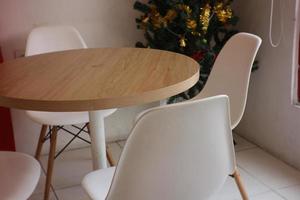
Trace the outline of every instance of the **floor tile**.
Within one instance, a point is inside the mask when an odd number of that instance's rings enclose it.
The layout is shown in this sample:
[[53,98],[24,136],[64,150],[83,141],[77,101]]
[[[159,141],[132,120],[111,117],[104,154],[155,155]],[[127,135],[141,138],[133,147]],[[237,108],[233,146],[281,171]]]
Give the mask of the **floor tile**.
[[88,200],[89,198],[87,194],[85,193],[84,189],[80,186],[76,186],[72,187],[63,189],[56,190],[56,193],[59,199],[60,200]]
[[[40,176],[39,182],[38,183],[33,193],[33,195],[38,194],[43,194],[44,192],[46,177],[44,172],[42,172]],[[53,192],[52,189],[51,187],[51,192]]]
[[233,136],[234,140],[236,143],[234,147],[236,152],[249,149],[257,147],[257,146],[243,138],[243,137],[240,136],[235,133],[233,133]]
[[[279,160],[273,157],[238,135],[234,135],[237,145],[235,146],[237,153],[237,161],[240,168],[241,176],[251,200],[298,200],[300,196],[300,174],[298,171]],[[90,151],[90,147],[88,147],[64,152],[55,162],[55,165],[53,179],[53,184],[56,194],[60,200],[85,200],[89,198],[84,191],[80,184],[83,177],[92,170],[92,160]],[[224,186],[221,191],[213,200],[241,200],[240,194],[233,178],[228,177]],[[126,141],[118,141],[118,142],[106,144],[112,154],[114,160],[117,162],[119,158]],[[42,199],[45,179],[45,175],[42,174],[40,181],[34,193],[29,200],[37,200]],[[47,156],[41,158],[43,165],[46,169]],[[50,200],[57,200],[53,192],[52,191]],[[277,190],[274,192],[270,189]]]
[[[59,145],[58,149],[62,148],[66,144],[73,138],[73,135],[70,134],[62,130],[61,130],[58,135],[59,135],[57,140],[60,141],[58,144]],[[76,139],[72,141],[72,143],[68,146],[66,150],[69,150],[82,148],[90,146],[91,145],[87,143],[82,141],[81,139],[76,138]],[[65,126],[65,128],[75,134],[76,134],[80,131],[78,129],[71,126]],[[86,132],[81,132],[79,136],[85,139],[85,140],[90,141],[90,137],[89,134],[85,133]],[[79,125],[76,125],[80,128],[81,128],[85,125],[83,124]],[[84,129],[87,130],[87,128]]]
[[[55,161],[54,167],[53,178],[52,184],[55,189],[59,189],[68,187],[73,186],[80,185],[83,178],[86,174],[92,171],[92,160],[90,147],[86,147],[88,148],[84,148],[73,150],[63,152]],[[108,143],[107,146],[112,154],[114,160],[117,162],[122,151],[120,146],[116,143]],[[44,168],[47,169],[47,162],[48,156],[41,156],[41,162]],[[44,187],[38,187],[37,191],[41,191],[44,189],[38,189]],[[40,185],[45,185],[41,183]]]
[[278,190],[277,191],[279,194],[289,200],[299,200],[300,198],[300,185],[295,185],[297,186],[293,186],[286,188]]
[[[53,179],[52,184],[55,189],[58,189],[72,186],[79,185],[84,176],[88,173],[92,171],[92,160],[91,155],[90,148],[82,148],[84,149],[79,149],[75,150],[67,151],[63,153],[55,160],[53,176],[52,179]],[[47,161],[47,156],[45,156],[41,158],[41,162],[42,162],[45,169],[46,169]]]
[[116,142],[122,147],[120,148],[124,148],[126,141],[127,140],[123,140]]
[[[57,144],[57,148],[58,150],[63,148],[73,137],[74,136],[63,130],[59,130],[58,133]],[[67,152],[69,150],[83,148],[90,146],[91,145],[87,143],[82,141],[81,139],[76,138],[76,139],[72,141],[72,143],[66,148]],[[48,139],[44,144],[42,150],[42,155],[47,155],[49,152],[50,141]],[[75,128],[71,126],[64,126],[64,128],[70,131],[75,134],[78,133],[78,129]],[[83,132],[78,135],[88,141],[90,141],[90,137],[87,133]],[[82,127],[84,125],[77,125],[78,127]]]
[[[268,191],[270,191],[270,189],[263,184],[258,181],[251,176],[251,175],[244,171],[245,170],[240,169],[239,172],[240,170],[241,177],[246,189],[246,190],[249,195],[254,195],[264,193]],[[214,200],[229,200],[238,199],[240,198],[240,194],[236,184],[233,178],[229,177],[228,177],[225,183],[225,184],[220,192],[215,198]]]
[[249,173],[258,180],[267,185],[273,189],[278,189],[298,184],[300,183],[300,172],[267,153],[259,148],[252,149],[238,152],[237,153],[237,159],[238,165]]
[[266,193],[265,193],[257,195],[250,197],[251,200],[286,200],[277,194],[273,192],[268,192]]
[[43,171],[40,176],[39,182],[38,183],[33,193],[33,194],[37,194],[42,193],[44,192],[44,188],[46,179],[46,177]]
[[[28,200],[43,200],[43,193],[39,193],[41,194],[33,194],[31,197],[30,196]],[[52,191],[50,194],[49,200],[58,200]]]
[[220,196],[213,197],[209,200],[238,200],[236,198],[228,196],[224,196],[218,195]]

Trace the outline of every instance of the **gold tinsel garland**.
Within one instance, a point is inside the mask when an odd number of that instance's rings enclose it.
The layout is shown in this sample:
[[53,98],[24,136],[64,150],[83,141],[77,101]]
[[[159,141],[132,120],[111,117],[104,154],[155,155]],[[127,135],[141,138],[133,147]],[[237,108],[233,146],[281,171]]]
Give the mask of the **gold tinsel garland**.
[[177,16],[177,12],[175,10],[171,9],[170,10],[169,9],[164,17],[165,20],[169,22],[172,22]]
[[186,47],[186,38],[184,36],[180,36],[182,37],[179,39],[179,46],[182,47]]
[[207,4],[203,7],[205,8],[201,8],[202,11],[199,17],[199,19],[202,25],[202,29],[205,34],[207,30],[209,25],[211,13],[211,6],[208,4]]
[[183,4],[179,4],[178,7],[179,9],[184,11],[188,16],[192,13],[192,9],[187,5]]
[[158,29],[162,27],[166,27],[168,23],[172,22],[177,16],[177,12],[176,11],[172,9],[168,10],[165,16],[163,18],[160,14],[155,6],[152,6],[151,8],[151,12],[150,12],[149,16],[143,18],[142,21],[142,22],[144,25],[148,23],[149,21],[150,20],[154,27],[154,28]]
[[190,30],[195,30],[197,26],[197,22],[195,20],[191,19],[187,19],[186,24],[187,28],[192,29]]
[[163,19],[160,14],[157,10],[156,6],[152,6],[151,9],[150,15],[151,23],[153,24],[154,28],[161,28],[162,23],[164,25],[166,25],[166,23]]
[[231,6],[225,6],[222,2],[218,2],[214,7],[214,12],[215,12],[217,16],[219,21],[223,23],[225,23],[230,19],[232,18],[233,14],[233,12],[231,8],[229,7]]
[[[210,22],[211,17],[215,14],[220,22],[225,23],[233,17],[233,12],[230,6],[225,6],[223,2],[219,2],[212,8],[208,2],[201,10],[199,17],[199,23],[201,24],[201,28],[204,34],[207,32]],[[152,24],[155,29],[157,29],[168,26],[168,23],[171,23],[178,15],[177,11],[173,9],[168,10],[165,16],[161,16],[158,11],[156,6],[152,6],[149,15],[144,15],[141,19],[141,28],[146,29],[149,22]],[[187,14],[188,18],[186,21],[186,27],[191,30],[192,35],[200,37],[202,34],[196,31],[198,25],[197,20],[190,18],[193,11],[189,6],[184,4],[180,4],[177,8],[178,8]],[[179,38],[179,47],[186,47],[187,43],[187,40],[182,34]]]

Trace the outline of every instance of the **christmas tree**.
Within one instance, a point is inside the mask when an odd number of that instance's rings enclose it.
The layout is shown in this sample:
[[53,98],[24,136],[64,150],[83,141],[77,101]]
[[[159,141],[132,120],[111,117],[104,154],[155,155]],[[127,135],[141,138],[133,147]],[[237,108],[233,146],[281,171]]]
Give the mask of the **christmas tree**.
[[147,3],[135,2],[134,8],[142,12],[141,17],[136,19],[137,27],[145,32],[144,35],[147,43],[137,42],[135,46],[139,47],[166,50],[184,54],[193,58],[200,64],[200,77],[198,83],[191,89],[170,99],[170,101],[178,101],[191,98],[201,91],[208,77],[216,57],[225,43],[230,37],[238,32],[232,28],[238,22],[238,17],[234,15],[231,5],[233,0],[151,0]]

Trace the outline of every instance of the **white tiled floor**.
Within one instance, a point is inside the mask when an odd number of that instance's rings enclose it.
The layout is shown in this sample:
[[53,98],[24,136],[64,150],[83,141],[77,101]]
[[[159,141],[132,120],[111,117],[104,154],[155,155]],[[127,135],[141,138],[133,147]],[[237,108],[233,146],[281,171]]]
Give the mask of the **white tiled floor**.
[[[251,200],[300,200],[300,172],[282,162],[241,137],[235,135],[235,139],[237,143],[236,148],[237,163],[243,180]],[[89,199],[81,187],[80,183],[84,175],[92,170],[92,162],[89,148],[83,148],[64,152],[55,162],[55,167],[53,179],[53,186],[54,190],[51,194],[51,200],[85,200]],[[233,179],[229,177],[221,191],[213,200],[241,200],[238,190]],[[125,144],[125,141],[119,141],[114,143],[108,144],[108,146],[115,160],[119,158],[121,151]],[[45,180],[44,174],[41,178],[37,188],[30,200],[38,200],[42,199],[43,188]],[[47,158],[45,155],[42,159],[42,162],[44,169]]]

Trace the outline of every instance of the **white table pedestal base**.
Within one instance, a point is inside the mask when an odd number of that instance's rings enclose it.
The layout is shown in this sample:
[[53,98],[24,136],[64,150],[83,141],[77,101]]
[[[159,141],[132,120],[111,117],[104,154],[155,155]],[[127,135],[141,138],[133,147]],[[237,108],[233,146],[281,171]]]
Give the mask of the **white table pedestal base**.
[[89,111],[90,130],[91,144],[91,150],[93,161],[93,169],[95,170],[103,168],[107,168],[106,146],[105,134],[104,119],[104,118],[108,116],[117,110],[118,109],[106,109],[108,110]]
[[106,159],[106,145],[105,138],[104,121],[104,117],[106,116],[103,111],[90,111],[89,113],[90,127],[91,146],[91,150],[93,161],[93,169],[95,170],[108,167],[107,166]]

